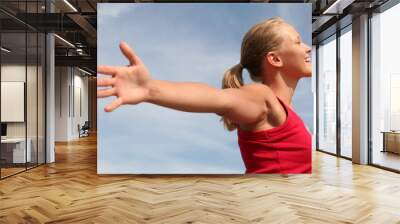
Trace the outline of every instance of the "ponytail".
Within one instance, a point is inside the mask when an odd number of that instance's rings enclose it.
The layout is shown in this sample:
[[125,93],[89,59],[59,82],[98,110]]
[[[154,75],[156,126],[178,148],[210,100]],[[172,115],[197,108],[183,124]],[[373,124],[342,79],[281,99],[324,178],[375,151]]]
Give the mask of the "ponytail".
[[222,89],[229,88],[240,88],[240,86],[243,86],[243,79],[242,75],[243,67],[240,63],[236,65],[227,70],[224,74],[222,82]]
[[[267,53],[278,49],[281,45],[283,41],[283,37],[281,33],[279,27],[280,26],[287,23],[279,17],[275,17],[258,23],[249,29],[243,38],[241,46],[240,57],[240,63],[227,70],[224,74],[222,82],[222,89],[229,88],[239,88],[244,85],[243,80],[242,73],[244,66],[250,75],[250,79],[255,82],[262,82],[266,73],[263,68],[264,61],[264,57]],[[238,125],[229,120],[224,117],[220,120],[224,122],[224,126],[228,131],[232,131],[239,127]]]
[[[222,82],[222,89],[229,88],[239,88],[244,85],[243,84],[243,75],[242,77],[243,65],[240,63],[236,65],[227,70],[224,74]],[[219,121],[223,121],[225,129],[229,130],[227,131],[232,131],[236,129],[237,128],[237,124],[235,124],[231,121],[230,120],[223,117]]]

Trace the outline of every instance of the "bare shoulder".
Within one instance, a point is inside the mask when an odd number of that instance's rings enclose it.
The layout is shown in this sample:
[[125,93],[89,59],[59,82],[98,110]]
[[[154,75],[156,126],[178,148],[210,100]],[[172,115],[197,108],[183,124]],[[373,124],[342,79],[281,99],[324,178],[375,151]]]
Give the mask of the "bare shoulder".
[[250,96],[251,96],[259,101],[262,100],[265,104],[266,108],[268,112],[278,113],[283,111],[285,110],[281,109],[281,105],[276,96],[273,90],[268,86],[264,84],[260,83],[253,83],[246,85],[242,86],[242,89],[246,92],[248,92]]
[[247,84],[241,87],[242,90],[257,97],[263,97],[265,101],[266,100],[273,94],[273,91],[267,85],[260,83],[250,83],[252,84]]
[[242,90],[255,101],[257,101],[259,105],[263,105],[263,113],[260,113],[258,118],[255,122],[251,123],[240,123],[239,125],[242,130],[252,131],[265,130],[269,129],[276,126],[280,122],[286,118],[281,116],[277,120],[277,114],[281,115],[286,112],[281,108],[278,100],[276,99],[275,94],[272,89],[268,86],[264,84],[260,83],[251,83],[253,84],[248,84],[241,87]]
[[239,88],[227,88],[222,90],[227,93],[225,99],[225,108],[228,108],[222,113],[217,114],[230,120],[234,123],[239,124],[252,124],[260,122],[260,120],[265,120],[265,117],[268,112],[266,100],[270,91],[268,87],[263,84],[255,83],[243,85]]

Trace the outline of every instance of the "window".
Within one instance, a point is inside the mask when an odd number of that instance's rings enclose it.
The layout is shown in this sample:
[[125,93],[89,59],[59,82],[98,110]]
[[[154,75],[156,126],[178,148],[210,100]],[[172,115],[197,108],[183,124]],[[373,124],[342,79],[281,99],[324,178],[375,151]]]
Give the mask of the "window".
[[400,101],[398,97],[400,94],[400,64],[398,60],[398,54],[400,51],[400,43],[399,45],[400,34],[392,27],[397,27],[400,20],[400,6],[399,4],[379,14],[375,14],[371,19],[371,30],[372,28],[371,47],[371,97],[370,102],[372,110],[371,113],[372,163],[378,165],[393,169],[400,170]]
[[[0,66],[1,96],[0,100],[1,104],[0,111],[2,115],[1,122],[3,128],[2,133],[2,138],[0,146],[0,178],[6,177],[36,166],[45,162],[45,71],[44,67],[45,63],[45,35],[37,30],[10,16],[0,12],[0,17],[9,22],[5,23],[0,23],[0,43],[1,49]],[[39,6],[44,5],[44,1],[36,1],[32,2],[18,2],[18,8],[12,7],[19,13],[41,13],[43,9]],[[13,6],[16,2],[8,1],[10,2],[1,2],[0,6],[4,6],[8,5]]]
[[340,42],[340,107],[340,154],[345,157],[352,158],[352,34],[351,25],[341,31]]
[[318,52],[318,91],[318,128],[318,149],[324,151],[332,153],[336,153],[336,73],[336,35],[333,35],[319,45]]

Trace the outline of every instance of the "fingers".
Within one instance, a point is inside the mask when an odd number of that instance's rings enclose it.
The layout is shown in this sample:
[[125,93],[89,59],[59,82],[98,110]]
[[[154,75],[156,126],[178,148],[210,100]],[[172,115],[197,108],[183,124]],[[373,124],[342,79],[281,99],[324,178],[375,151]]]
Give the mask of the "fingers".
[[103,78],[101,79],[97,79],[97,84],[98,88],[100,86],[104,87],[105,86],[113,86],[115,82],[115,79],[113,78]]
[[97,66],[97,72],[102,74],[109,75],[115,75],[116,71],[117,73],[117,68],[113,66],[100,65],[102,66]]
[[115,95],[116,91],[115,93],[115,88],[108,88],[110,89],[105,89],[97,90],[97,97],[99,98],[103,98]]
[[117,108],[122,105],[122,100],[119,98],[118,98],[111,103],[106,106],[104,110],[107,112],[111,112]]
[[140,59],[133,51],[128,45],[127,43],[123,42],[121,42],[120,45],[121,52],[123,53],[125,57],[129,60],[131,66],[132,65],[137,65],[142,63]]

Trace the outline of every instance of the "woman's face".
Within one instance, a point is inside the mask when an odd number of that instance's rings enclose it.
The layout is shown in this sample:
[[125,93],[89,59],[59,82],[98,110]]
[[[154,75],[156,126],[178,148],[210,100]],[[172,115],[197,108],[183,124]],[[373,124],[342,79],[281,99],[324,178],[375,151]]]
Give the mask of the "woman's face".
[[281,68],[284,74],[293,75],[297,77],[307,77],[311,76],[312,72],[311,55],[311,49],[307,44],[303,43],[299,34],[292,26],[288,24],[284,24],[279,27],[279,31],[283,37],[283,41],[279,49],[276,51],[281,60],[282,64]]

